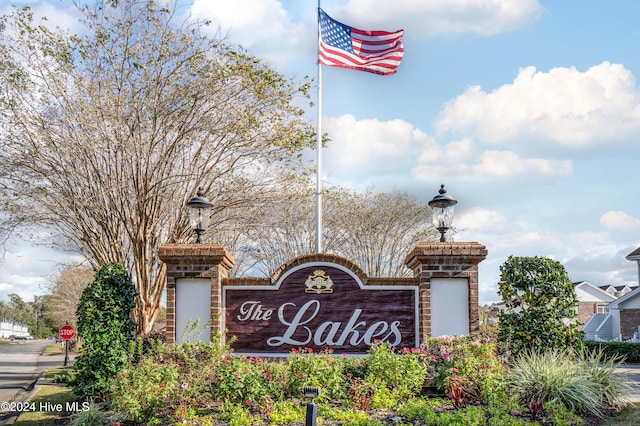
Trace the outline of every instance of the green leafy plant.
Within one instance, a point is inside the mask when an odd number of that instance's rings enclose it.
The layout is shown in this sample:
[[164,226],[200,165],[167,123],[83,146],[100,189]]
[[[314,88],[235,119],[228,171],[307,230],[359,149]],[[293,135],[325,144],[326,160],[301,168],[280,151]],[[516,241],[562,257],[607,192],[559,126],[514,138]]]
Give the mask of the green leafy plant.
[[425,382],[427,375],[429,359],[423,351],[419,349],[413,350],[409,349],[398,352],[389,343],[379,342],[371,346],[366,357],[363,359],[362,368],[365,375],[365,380],[371,383],[379,383],[383,385],[388,389],[392,389],[396,390],[400,398],[407,397],[420,392]]
[[319,415],[335,421],[339,421],[341,425],[346,426],[383,426],[384,424],[381,420],[369,417],[365,412],[351,409],[343,410],[330,407],[321,406],[319,409]]
[[262,358],[254,357],[234,356],[227,354],[221,358],[212,371],[212,376],[210,381],[211,391],[216,398],[244,404],[250,406],[268,408],[275,401],[281,401],[285,399],[285,367],[280,364],[269,362]]
[[74,392],[81,397],[103,399],[109,391],[109,382],[122,370],[129,360],[129,349],[136,327],[130,315],[135,305],[136,290],[123,264],[111,263],[102,267],[96,275],[95,280],[83,291],[78,309],[78,334],[83,340],[80,354],[75,361],[76,371],[73,381]]
[[417,398],[406,401],[399,405],[396,411],[400,415],[410,420],[417,420],[419,419],[424,420],[428,424],[435,424],[437,418],[439,413],[447,409],[448,405],[444,399],[438,398],[429,398],[423,397],[421,398]]
[[230,426],[243,426],[260,425],[264,423],[259,416],[252,415],[250,410],[247,407],[240,404],[226,401],[220,409],[220,413],[217,417],[222,420],[227,420]]
[[446,393],[457,406],[461,405],[463,401],[473,404],[486,404],[503,389],[503,379],[506,369],[505,363],[506,359],[500,355],[497,346],[492,340],[483,338],[446,336],[426,339],[424,349],[427,355],[431,360],[429,366],[429,375],[430,385],[434,386],[439,390]]
[[570,347],[579,348],[582,344],[583,333],[576,322],[567,323],[566,319],[576,318],[578,302],[574,287],[564,267],[557,261],[542,257],[518,257],[510,256],[500,268],[499,292],[507,308],[507,312],[501,313],[499,321],[499,340],[514,353],[527,349],[543,350],[556,348],[560,349]]
[[347,362],[346,358],[333,356],[330,350],[325,352],[315,353],[310,349],[303,348],[298,350],[293,350],[286,362],[286,370],[289,395],[295,397],[300,397],[302,393],[302,388],[306,386],[316,386],[322,389],[317,401],[322,401],[334,399],[344,399],[347,395],[347,390],[349,385],[344,371]]
[[569,410],[561,403],[553,402],[544,403],[544,409],[545,415],[542,423],[547,423],[556,426],[565,426],[582,425],[584,422],[582,418]]
[[126,413],[126,419],[139,423],[148,423],[158,419],[163,412],[174,409],[178,406],[178,393],[181,386],[179,371],[176,364],[161,364],[156,362],[151,358],[145,358],[137,366],[133,366],[124,370],[112,381],[111,404],[117,412]]
[[640,363],[640,343],[636,342],[617,342],[609,341],[605,342],[595,341],[586,341],[585,346],[590,350],[602,351],[604,356],[623,360],[628,363]]
[[306,413],[304,407],[299,404],[294,404],[290,402],[276,402],[273,411],[268,415],[269,423],[273,425],[285,425],[297,422],[304,422]]

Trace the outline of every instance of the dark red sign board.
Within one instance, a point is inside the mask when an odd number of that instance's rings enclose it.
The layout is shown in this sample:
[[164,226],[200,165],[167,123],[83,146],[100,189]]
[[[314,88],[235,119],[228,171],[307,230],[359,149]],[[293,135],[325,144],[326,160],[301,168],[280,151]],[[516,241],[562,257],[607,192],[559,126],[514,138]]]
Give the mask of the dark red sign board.
[[72,339],[75,335],[75,330],[72,326],[68,325],[63,325],[59,330],[59,337],[64,340],[68,340]]
[[225,326],[228,339],[233,337],[232,346],[237,353],[264,355],[278,355],[290,353],[292,349],[309,348],[315,351],[330,350],[337,354],[363,354],[375,342],[386,342],[398,348],[416,347],[418,339],[417,304],[417,286],[367,286],[362,284],[355,274],[338,264],[314,262],[301,265],[286,272],[274,286],[238,287],[225,287],[224,294]]

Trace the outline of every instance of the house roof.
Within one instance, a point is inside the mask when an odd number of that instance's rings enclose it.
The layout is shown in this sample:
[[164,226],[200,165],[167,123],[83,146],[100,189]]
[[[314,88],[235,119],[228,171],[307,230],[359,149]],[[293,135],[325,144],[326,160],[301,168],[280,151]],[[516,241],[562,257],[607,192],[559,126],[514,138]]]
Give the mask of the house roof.
[[640,260],[640,247],[637,248],[626,256],[626,259],[631,261],[635,261]]
[[605,291],[610,288],[612,287],[617,291],[621,291],[625,289],[626,288],[633,289],[638,286],[626,285],[620,285],[616,286],[612,285],[602,285],[604,286],[599,286],[599,288]]
[[636,286],[633,291],[630,292],[620,297],[607,305],[610,308],[618,309],[620,304],[637,297],[640,296],[640,287]]
[[609,286],[601,286],[599,287],[594,285],[587,281],[581,281],[579,282],[575,282],[573,283],[576,288],[581,288],[594,295],[603,299],[604,302],[615,300],[615,296],[608,293],[603,289]]

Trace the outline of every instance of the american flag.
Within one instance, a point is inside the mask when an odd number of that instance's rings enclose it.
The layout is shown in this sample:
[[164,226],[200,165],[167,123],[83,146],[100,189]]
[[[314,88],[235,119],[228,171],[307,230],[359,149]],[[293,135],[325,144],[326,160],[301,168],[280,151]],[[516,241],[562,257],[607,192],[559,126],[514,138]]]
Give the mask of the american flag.
[[370,72],[383,75],[394,74],[404,54],[404,48],[402,42],[403,29],[394,32],[382,31],[370,31],[362,30],[345,25],[331,18],[323,10],[319,8],[319,27],[320,31],[319,50],[319,64]]

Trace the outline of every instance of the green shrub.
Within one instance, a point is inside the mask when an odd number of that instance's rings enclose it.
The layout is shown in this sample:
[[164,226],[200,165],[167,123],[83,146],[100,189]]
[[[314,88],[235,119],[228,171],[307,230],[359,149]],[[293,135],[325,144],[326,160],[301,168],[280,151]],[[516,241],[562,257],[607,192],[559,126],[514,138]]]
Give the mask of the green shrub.
[[306,386],[316,386],[320,388],[321,392],[318,401],[324,401],[334,399],[343,399],[347,397],[347,392],[349,385],[345,371],[346,366],[349,362],[347,358],[333,356],[331,351],[315,353],[310,349],[293,350],[286,362],[286,369],[288,388],[288,395],[298,399],[302,394],[302,388]]
[[179,379],[179,372],[175,364],[158,364],[151,358],[145,358],[138,365],[126,369],[115,378],[112,383],[111,404],[116,412],[125,413],[126,418],[137,423],[148,423],[158,419],[162,414],[175,409],[179,404],[179,395],[182,383]]
[[586,341],[585,345],[588,350],[602,351],[603,355],[608,358],[610,357],[630,363],[640,363],[640,343],[628,342],[608,342]]
[[534,419],[540,419],[543,412],[544,404],[551,402],[561,403],[573,413],[588,413],[600,415],[603,408],[601,396],[603,389],[601,385],[593,380],[594,374],[590,369],[595,367],[587,366],[577,359],[574,352],[553,350],[540,353],[533,351],[527,351],[515,358],[508,374],[509,387],[530,410]]
[[456,400],[458,404],[462,401],[474,404],[488,404],[495,393],[500,393],[503,388],[503,380],[506,370],[505,361],[498,353],[497,346],[489,339],[479,339],[472,336],[464,337],[448,337],[426,338],[424,350],[432,360],[430,366],[430,384],[448,395],[452,400]]
[[499,341],[514,353],[527,349],[540,350],[574,348],[581,347],[584,334],[575,322],[566,323],[565,318],[577,318],[578,300],[572,283],[563,265],[555,260],[543,257],[522,257],[510,256],[500,268],[499,292],[508,310],[499,316]]
[[362,363],[362,369],[365,376],[364,378],[366,382],[383,385],[388,390],[390,389],[396,391],[398,398],[403,398],[408,397],[420,392],[424,385],[427,376],[429,359],[424,351],[418,350],[405,350],[401,352],[396,351],[391,345],[383,342],[372,345]]
[[267,361],[261,358],[238,356],[234,356],[230,354],[223,355],[212,370],[211,380],[206,381],[210,384],[212,395],[215,399],[239,403],[243,403],[248,406],[261,407],[271,405],[276,401],[284,401],[286,392],[285,377],[285,367],[280,364]]
[[[320,386],[319,411],[326,420],[346,425],[381,425],[381,421],[366,415],[368,409],[392,409],[407,421],[433,425],[469,424],[508,425],[530,424],[521,414],[528,412],[520,403],[527,405],[534,419],[544,424],[579,425],[579,417],[571,412],[591,412],[587,406],[601,407],[618,403],[624,387],[616,387],[619,377],[612,373],[616,365],[589,353],[555,352],[555,358],[545,354],[529,359],[515,357],[513,371],[506,377],[504,361],[492,342],[474,338],[448,337],[429,339],[425,348],[397,351],[386,345],[375,345],[367,356],[357,358],[337,357],[325,352],[295,351],[289,359],[276,361],[236,355],[216,337],[212,343],[187,343],[180,345],[152,345],[150,350],[141,355],[137,345],[132,345],[132,352],[139,354],[140,363],[127,365],[113,381],[111,399],[114,410],[132,423],[169,424],[179,423],[209,425],[221,421],[236,425],[301,423],[304,413],[302,386]],[[424,397],[418,385],[426,376],[445,387],[459,379],[464,403],[455,400],[449,392],[449,399]],[[420,372],[429,372],[419,380]],[[607,395],[606,386],[613,390]],[[409,384],[401,383],[406,377]]]
[[124,266],[118,263],[104,265],[97,273],[94,281],[83,291],[78,308],[78,334],[83,340],[81,351],[75,362],[76,371],[73,380],[73,388],[75,393],[83,398],[92,397],[103,400],[109,390],[109,383],[124,367],[128,363],[129,346],[134,334],[136,327],[130,315],[135,305],[136,290]]

